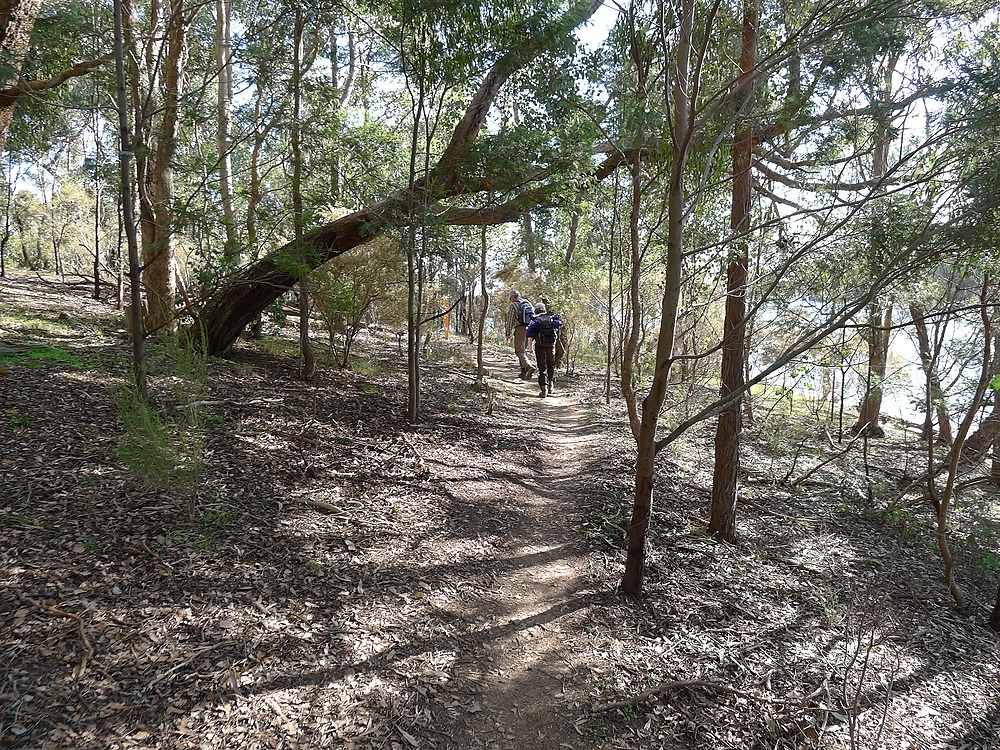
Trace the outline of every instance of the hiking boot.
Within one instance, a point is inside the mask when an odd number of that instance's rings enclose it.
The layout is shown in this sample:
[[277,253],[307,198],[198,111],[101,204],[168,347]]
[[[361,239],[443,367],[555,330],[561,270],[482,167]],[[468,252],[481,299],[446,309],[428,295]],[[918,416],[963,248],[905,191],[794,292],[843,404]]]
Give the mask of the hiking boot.
[[546,396],[546,392],[543,388],[539,393],[539,397],[541,398],[545,398]]
[[523,380],[527,378],[526,377],[527,370],[525,367],[521,367],[520,372],[518,377]]
[[537,370],[533,367],[529,366],[524,377],[525,380],[530,380],[536,371]]
[[550,382],[547,386],[547,394],[552,396],[553,392],[554,384]]

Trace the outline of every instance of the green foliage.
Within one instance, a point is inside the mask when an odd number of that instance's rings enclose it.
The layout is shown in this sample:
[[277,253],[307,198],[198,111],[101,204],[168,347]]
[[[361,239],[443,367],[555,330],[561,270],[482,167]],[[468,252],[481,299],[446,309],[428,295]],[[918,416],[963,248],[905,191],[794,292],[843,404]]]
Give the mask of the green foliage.
[[153,488],[169,488],[188,498],[188,512],[192,511],[203,466],[203,412],[200,404],[207,392],[207,360],[199,347],[185,344],[175,338],[148,347],[151,379],[169,386],[175,407],[171,409],[157,409],[143,399],[134,387],[127,386],[112,392],[113,402],[122,420],[124,430],[117,449],[118,457],[140,481]]
[[370,242],[365,253],[351,253],[340,255],[312,273],[310,283],[313,308],[327,329],[331,357],[336,354],[340,367],[346,367],[350,360],[351,348],[366,319],[394,327],[399,325],[406,319],[401,304],[402,281],[406,277],[399,245],[390,238],[384,237]]
[[14,429],[27,429],[32,425],[32,421],[30,417],[22,413],[16,409],[9,409],[7,412],[7,422],[10,427]]
[[31,368],[38,368],[51,363],[56,363],[76,369],[81,369],[87,367],[87,360],[80,356],[59,347],[45,346],[47,347],[27,349],[23,351],[4,354],[0,354],[0,367],[6,367],[23,366]]
[[225,526],[232,522],[234,518],[234,514],[231,508],[218,504],[203,508],[201,515],[201,519],[203,524],[210,527],[220,528]]
[[165,488],[173,485],[175,479],[184,479],[175,448],[175,438],[167,421],[143,399],[133,387],[125,387],[113,393],[112,400],[122,419],[124,433],[117,450],[117,455],[133,474],[152,487]]

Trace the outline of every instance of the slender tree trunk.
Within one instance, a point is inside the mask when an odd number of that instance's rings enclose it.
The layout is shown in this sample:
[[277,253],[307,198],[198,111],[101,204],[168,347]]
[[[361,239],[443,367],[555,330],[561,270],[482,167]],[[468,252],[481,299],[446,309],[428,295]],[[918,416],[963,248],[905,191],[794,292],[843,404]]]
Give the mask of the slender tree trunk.
[[[749,115],[754,99],[751,75],[756,65],[758,33],[758,0],[744,0],[742,43],[739,85],[744,88],[741,106],[742,112],[735,130],[732,154],[733,182],[731,224],[737,246],[730,259],[728,269],[721,370],[721,396],[725,397],[741,390],[745,382],[746,292],[749,258],[747,235],[750,229],[752,134],[752,122]],[[741,399],[737,398],[719,414],[715,440],[715,458],[709,531],[717,539],[728,542],[735,542],[737,495],[740,465],[739,454],[741,430]]]
[[[340,69],[338,37],[335,23],[331,28],[330,36],[331,84],[334,90],[338,92],[336,101],[333,108],[335,119],[347,107],[353,91],[357,73],[357,36],[354,30],[348,28],[348,66],[347,75],[342,88],[340,86]],[[331,194],[335,202],[342,203],[342,164],[342,153],[338,145],[334,144],[331,155]]]
[[536,237],[532,217],[530,212],[525,212],[523,216],[524,236],[526,259],[529,272],[533,274],[537,272],[537,260]]
[[[626,405],[630,427],[634,437],[638,441],[641,418],[639,412],[637,389],[641,379],[640,364],[641,345],[644,332],[641,325],[642,315],[641,285],[643,250],[640,232],[643,203],[643,173],[641,150],[629,168],[631,188],[628,219],[629,279],[628,299],[629,323],[626,333],[623,321],[620,388]],[[637,28],[635,6],[630,6],[626,18],[630,42],[629,47],[632,67],[636,75],[634,96],[640,107],[649,97],[648,84],[651,65],[648,50],[638,41],[645,32]]]
[[60,243],[53,235],[51,242],[53,252],[54,270],[56,274],[64,277],[63,269],[60,252]]
[[[422,280],[422,259],[417,247],[416,195],[409,190],[406,205],[409,226],[407,237],[407,270],[408,296],[407,300],[408,380],[407,421],[412,424],[418,422],[420,399],[420,355]],[[426,115],[425,111],[427,95],[427,60],[423,57],[425,36],[427,32],[426,24],[422,19],[417,21],[419,38],[415,60],[409,61],[416,76],[416,91],[410,90],[413,121],[410,136],[409,185],[416,183],[418,168],[418,152],[420,148],[420,129]],[[421,227],[421,236],[425,235],[425,229]]]
[[93,270],[94,276],[93,299],[99,300],[101,293],[101,255],[102,251],[100,233],[101,223],[102,197],[96,165],[95,168],[94,191],[95,199],[94,222],[93,228],[94,232],[94,257]]
[[223,216],[222,221],[226,236],[222,258],[229,269],[238,265],[240,252],[235,231],[236,224],[231,175],[231,150],[230,125],[233,96],[231,46],[231,0],[216,0],[216,30],[215,43],[216,65],[218,75],[216,104],[217,124],[216,142],[218,166],[218,179]]
[[993,333],[989,306],[990,276],[984,273],[980,301],[980,308],[984,334],[982,360],[979,380],[967,413],[960,424],[948,457],[948,472],[945,486],[939,495],[934,489],[934,472],[929,472],[930,494],[936,510],[936,540],[944,565],[944,578],[958,610],[963,613],[967,608],[966,599],[954,576],[954,560],[948,544],[948,516],[951,502],[954,496],[963,449],[972,425],[990,383],[995,365],[992,345],[995,338]]
[[133,357],[133,376],[137,390],[143,401],[147,400],[147,384],[144,348],[145,333],[143,329],[142,300],[140,286],[140,262],[133,210],[131,162],[132,158],[132,142],[128,122],[122,0],[114,0],[114,22],[117,93],[116,98],[120,145],[120,191],[124,224],[128,247],[131,304],[128,313],[131,319],[131,329]]
[[642,266],[641,261],[641,252],[640,223],[642,215],[642,190],[641,186],[642,170],[641,158],[637,158],[630,166],[631,182],[631,196],[629,218],[630,274],[629,287],[629,308],[631,312],[629,328],[623,339],[622,348],[620,388],[625,401],[631,429],[634,437],[638,437],[641,420],[636,390],[639,377],[637,365],[641,332],[640,328],[641,310],[641,300],[640,293]]
[[302,380],[311,381],[315,374],[316,361],[309,335],[309,265],[306,257],[308,250],[304,237],[304,219],[301,189],[302,156],[301,151],[301,99],[302,47],[304,31],[304,21],[301,8],[297,7],[295,13],[295,22],[292,85],[292,103],[293,109],[291,135],[292,175],[292,202],[295,239],[299,249],[299,311],[300,361],[299,376]]
[[4,164],[8,167],[3,170],[5,182],[4,187],[4,225],[2,237],[0,237],[0,278],[6,277],[6,256],[11,234],[12,187],[10,178],[9,159],[6,163],[2,161],[3,153],[4,152],[0,151],[0,164]]
[[[888,356],[888,348],[893,304],[891,299],[883,309],[874,301],[870,308],[868,337],[869,353],[869,378],[866,391],[861,404],[859,416],[851,431],[856,435],[864,431],[869,438],[884,438],[884,432],[879,423]],[[888,154],[892,135],[891,116],[887,107],[875,118],[876,138],[874,146],[872,176],[875,181],[883,179],[888,171]],[[886,100],[891,99],[893,75],[899,56],[891,53],[884,74],[884,95]],[[870,253],[870,262],[874,271],[880,263],[874,234],[872,230]]]
[[176,287],[174,247],[172,239],[173,159],[176,149],[177,114],[182,83],[186,33],[183,0],[170,0],[166,6],[152,10],[147,38],[140,54],[137,32],[139,15],[134,5],[129,7],[125,32],[132,60],[144,60],[145,69],[134,73],[131,90],[136,119],[137,175],[142,243],[143,283],[146,294],[146,326],[148,331],[160,331],[172,325]]
[[615,234],[618,223],[619,177],[617,171],[615,175],[612,208],[612,217],[610,225],[608,253],[609,253],[608,268],[607,321],[606,364],[605,387],[605,403],[610,405],[611,397],[612,365],[613,354],[614,316],[613,306],[614,300],[614,272]]
[[851,429],[852,434],[856,435],[865,431],[868,438],[883,438],[885,433],[880,424],[880,413],[883,394],[883,385],[886,375],[893,303],[889,302],[884,308],[873,303],[870,308],[870,321],[867,335],[869,344],[869,381],[860,407],[858,419]]
[[569,233],[569,237],[564,260],[565,269],[569,270],[572,266],[572,262],[577,243],[577,237],[580,217],[580,213],[579,209],[574,209],[571,214]]
[[[937,370],[937,363],[940,352],[938,347],[932,348],[924,311],[912,303],[909,307],[918,343],[918,351],[922,365],[928,380],[929,394],[932,408],[936,414],[938,425],[938,441],[950,446],[953,441],[951,422]],[[932,439],[933,426],[932,415],[929,411],[926,415],[923,438],[927,440]]]
[[[695,0],[682,0],[677,26],[677,43],[672,93],[673,115],[673,145],[668,200],[667,255],[655,369],[649,391],[643,403],[640,427],[636,436],[637,446],[634,501],[627,538],[627,558],[622,582],[623,592],[637,596],[642,592],[650,516],[652,508],[653,482],[657,450],[656,432],[669,380],[682,279],[683,239],[685,199],[684,180],[691,131],[690,114],[691,58],[694,29]],[[660,42],[665,51],[667,29],[660,28]]]
[[488,228],[484,225],[481,229],[480,264],[480,284],[482,291],[482,301],[478,324],[477,345],[477,388],[481,390],[485,388],[485,373],[483,351],[485,325],[490,305],[490,297],[487,285],[487,234]]
[[99,300],[101,292],[101,258],[102,252],[100,231],[101,225],[102,197],[100,178],[100,171],[102,151],[101,146],[102,139],[101,126],[101,118],[99,110],[100,100],[100,94],[96,81],[92,81],[91,95],[90,124],[94,137],[95,147],[93,163],[94,216],[93,225],[94,252],[93,267],[94,282],[93,293],[93,299]]

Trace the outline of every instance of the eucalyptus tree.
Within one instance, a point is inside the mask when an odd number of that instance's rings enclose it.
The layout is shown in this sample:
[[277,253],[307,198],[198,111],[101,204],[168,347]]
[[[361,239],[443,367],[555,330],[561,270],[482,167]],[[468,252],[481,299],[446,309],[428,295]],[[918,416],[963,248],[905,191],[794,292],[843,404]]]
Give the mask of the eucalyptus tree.
[[217,78],[216,95],[216,150],[218,170],[218,186],[226,237],[223,255],[227,266],[238,265],[239,259],[236,230],[237,225],[232,182],[232,115],[234,91],[234,71],[232,37],[232,0],[216,0],[215,13],[215,61]]
[[170,0],[164,3],[152,2],[148,9],[139,7],[133,0],[124,6],[124,36],[131,68],[129,78],[133,122],[137,193],[145,301],[144,325],[151,332],[161,331],[173,324],[176,287],[175,262],[175,226],[172,203],[174,196],[174,160],[177,144],[178,114],[184,90],[184,63],[188,29],[193,19],[191,10],[183,0]]
[[[851,132],[852,123],[875,107],[852,107],[839,99],[843,90],[830,75],[833,60],[852,47],[872,24],[891,23],[900,10],[898,3],[877,1],[843,5],[823,2],[801,8],[786,34],[762,35],[760,55],[749,79],[732,68],[734,29],[740,25],[727,6],[703,7],[691,1],[657,11],[655,3],[646,13],[660,24],[657,53],[667,71],[658,101],[669,102],[670,129],[662,141],[667,172],[662,202],[668,207],[665,228],[665,269],[654,372],[642,402],[641,414],[630,417],[637,444],[637,470],[623,589],[632,594],[641,591],[657,453],[685,433],[689,427],[737,402],[745,392],[827,337],[864,308],[884,288],[910,273],[915,264],[928,263],[943,250],[916,236],[883,258],[883,265],[843,297],[821,306],[766,367],[688,416],[679,418],[663,438],[656,433],[672,369],[678,358],[676,333],[686,263],[703,253],[691,244],[691,219],[709,195],[720,146],[734,131],[749,82],[775,84],[792,78],[791,63],[798,65],[799,78],[783,97],[763,96],[772,105],[756,114],[754,171],[764,179],[754,185],[759,193],[785,206],[783,221],[797,221],[804,240],[767,254],[768,262],[754,281],[755,310],[774,298],[788,274],[831,241],[848,232],[864,204],[886,192],[883,182],[865,177],[856,158],[828,148],[830,136]],[[933,130],[921,141],[906,143],[899,148],[886,174],[894,174],[915,163],[941,133]],[[713,356],[725,344],[724,340],[699,353],[699,357]],[[739,230],[715,245],[724,246],[739,238]],[[778,30],[780,25],[762,21],[761,29]],[[923,86],[910,102],[929,94]],[[819,60],[819,64],[804,67],[802,62]],[[732,483],[724,496],[733,499]]]
[[60,85],[69,79],[89,73],[111,59],[106,53],[97,58],[74,64],[44,78],[22,77],[32,44],[33,33],[43,4],[42,0],[6,0],[0,7],[0,153],[4,150],[14,113],[19,101],[27,95],[40,93]]
[[118,119],[120,183],[123,219],[128,248],[128,264],[130,284],[130,310],[129,325],[132,341],[132,367],[134,384],[138,395],[142,402],[146,402],[148,396],[147,373],[145,357],[145,339],[142,321],[140,279],[140,254],[133,213],[132,186],[133,182],[132,167],[133,146],[132,131],[128,118],[127,95],[125,13],[124,0],[114,0],[114,46],[116,93],[115,98]]
[[299,377],[306,381],[312,380],[315,373],[316,361],[309,334],[310,323],[309,266],[304,260],[310,250],[304,240],[304,213],[302,191],[302,169],[303,157],[301,148],[302,120],[303,50],[305,31],[305,18],[301,7],[297,6],[294,15],[293,54],[293,67],[289,84],[292,106],[290,129],[291,186],[292,213],[294,241],[298,248],[299,273],[299,332],[300,356]]
[[[731,227],[736,239],[727,264],[727,288],[720,377],[722,398],[739,392],[745,381],[746,299],[749,259],[749,234],[751,214],[751,165],[753,146],[753,121],[750,114],[753,109],[759,33],[760,0],[744,0],[738,77],[735,87],[737,98],[734,104],[737,111],[732,150],[732,198]],[[709,526],[709,532],[721,540],[735,541],[737,488],[740,466],[741,399],[737,397],[720,411],[715,438],[714,468]]]

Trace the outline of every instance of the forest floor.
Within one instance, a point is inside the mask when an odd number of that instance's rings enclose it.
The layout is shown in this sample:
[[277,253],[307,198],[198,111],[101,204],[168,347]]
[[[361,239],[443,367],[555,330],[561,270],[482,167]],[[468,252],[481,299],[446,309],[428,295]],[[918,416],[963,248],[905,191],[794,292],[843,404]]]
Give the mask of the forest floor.
[[[880,512],[920,470],[921,450],[913,429],[890,425],[888,440],[859,445],[798,483],[810,469],[840,451],[818,423],[797,413],[763,412],[748,431],[737,545],[718,544],[703,534],[711,482],[711,424],[698,427],[660,459],[645,597],[636,602],[618,593],[631,491],[631,442],[619,405],[604,406],[600,376],[583,370],[560,380],[556,398],[539,399],[535,385],[518,381],[510,352],[489,351],[490,394],[474,390],[475,350],[462,340],[432,339],[424,373],[421,423],[405,424],[405,369],[395,336],[372,331],[362,337],[351,371],[321,364],[314,383],[299,382],[292,341],[240,342],[231,358],[200,364],[165,346],[149,347],[157,428],[146,442],[128,441],[122,415],[138,415],[122,394],[130,352],[118,313],[77,289],[23,274],[0,280],[0,748],[393,748],[572,748],[1000,748],[1000,644],[985,622],[997,583],[997,497],[978,484],[961,495],[951,536],[971,613],[958,615],[944,585],[925,507]],[[672,417],[690,407],[679,395]]]

